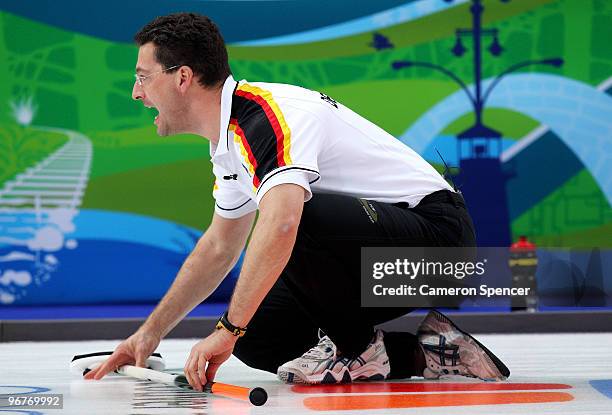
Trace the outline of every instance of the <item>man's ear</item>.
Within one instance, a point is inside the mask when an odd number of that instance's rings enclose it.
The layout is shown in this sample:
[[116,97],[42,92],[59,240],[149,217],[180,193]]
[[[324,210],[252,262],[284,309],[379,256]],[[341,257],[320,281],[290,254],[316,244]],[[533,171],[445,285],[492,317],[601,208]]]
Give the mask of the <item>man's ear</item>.
[[188,66],[181,66],[177,71],[178,75],[176,79],[177,86],[182,93],[185,93],[195,80],[193,70]]

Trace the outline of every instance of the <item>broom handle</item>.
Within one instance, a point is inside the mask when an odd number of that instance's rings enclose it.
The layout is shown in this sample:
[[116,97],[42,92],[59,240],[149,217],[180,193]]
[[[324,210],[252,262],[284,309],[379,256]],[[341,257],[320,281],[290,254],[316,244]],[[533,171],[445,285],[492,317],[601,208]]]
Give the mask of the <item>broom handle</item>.
[[[267,394],[264,389],[257,387],[252,389],[235,385],[216,382],[209,382],[204,386],[204,391],[209,393],[250,402],[257,406],[263,405],[267,399]],[[118,373],[132,377],[180,387],[182,388],[193,389],[189,384],[185,376],[167,373],[145,368],[138,367],[130,365],[125,365],[117,368]]]

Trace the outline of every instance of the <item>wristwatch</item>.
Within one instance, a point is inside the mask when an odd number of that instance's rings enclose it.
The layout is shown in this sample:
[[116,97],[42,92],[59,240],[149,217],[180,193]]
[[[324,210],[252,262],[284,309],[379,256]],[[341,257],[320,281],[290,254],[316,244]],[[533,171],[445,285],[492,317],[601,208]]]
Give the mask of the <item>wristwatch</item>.
[[228,311],[226,311],[219,319],[215,327],[217,330],[224,329],[228,331],[233,335],[239,337],[243,337],[246,332],[247,328],[243,328],[235,326],[229,322],[228,317]]

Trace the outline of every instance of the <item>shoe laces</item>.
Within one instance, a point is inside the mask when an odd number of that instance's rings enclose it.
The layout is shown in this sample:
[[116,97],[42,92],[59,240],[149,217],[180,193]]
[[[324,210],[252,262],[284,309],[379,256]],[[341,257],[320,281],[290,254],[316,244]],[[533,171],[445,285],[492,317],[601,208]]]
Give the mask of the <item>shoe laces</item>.
[[302,356],[306,358],[318,359],[327,358],[331,351],[335,357],[336,352],[336,346],[327,335],[323,335],[323,331],[319,331],[319,341],[317,345],[313,347]]

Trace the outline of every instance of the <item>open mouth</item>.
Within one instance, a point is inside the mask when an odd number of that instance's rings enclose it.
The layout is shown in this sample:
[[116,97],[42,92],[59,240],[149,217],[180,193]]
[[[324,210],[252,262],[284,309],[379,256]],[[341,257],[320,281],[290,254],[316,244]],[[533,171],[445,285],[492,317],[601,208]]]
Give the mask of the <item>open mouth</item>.
[[154,124],[157,125],[159,120],[160,114],[159,115],[159,110],[155,107],[153,105],[149,105],[145,104],[146,109],[147,108],[151,108],[157,110],[158,113],[157,114],[154,119]]

